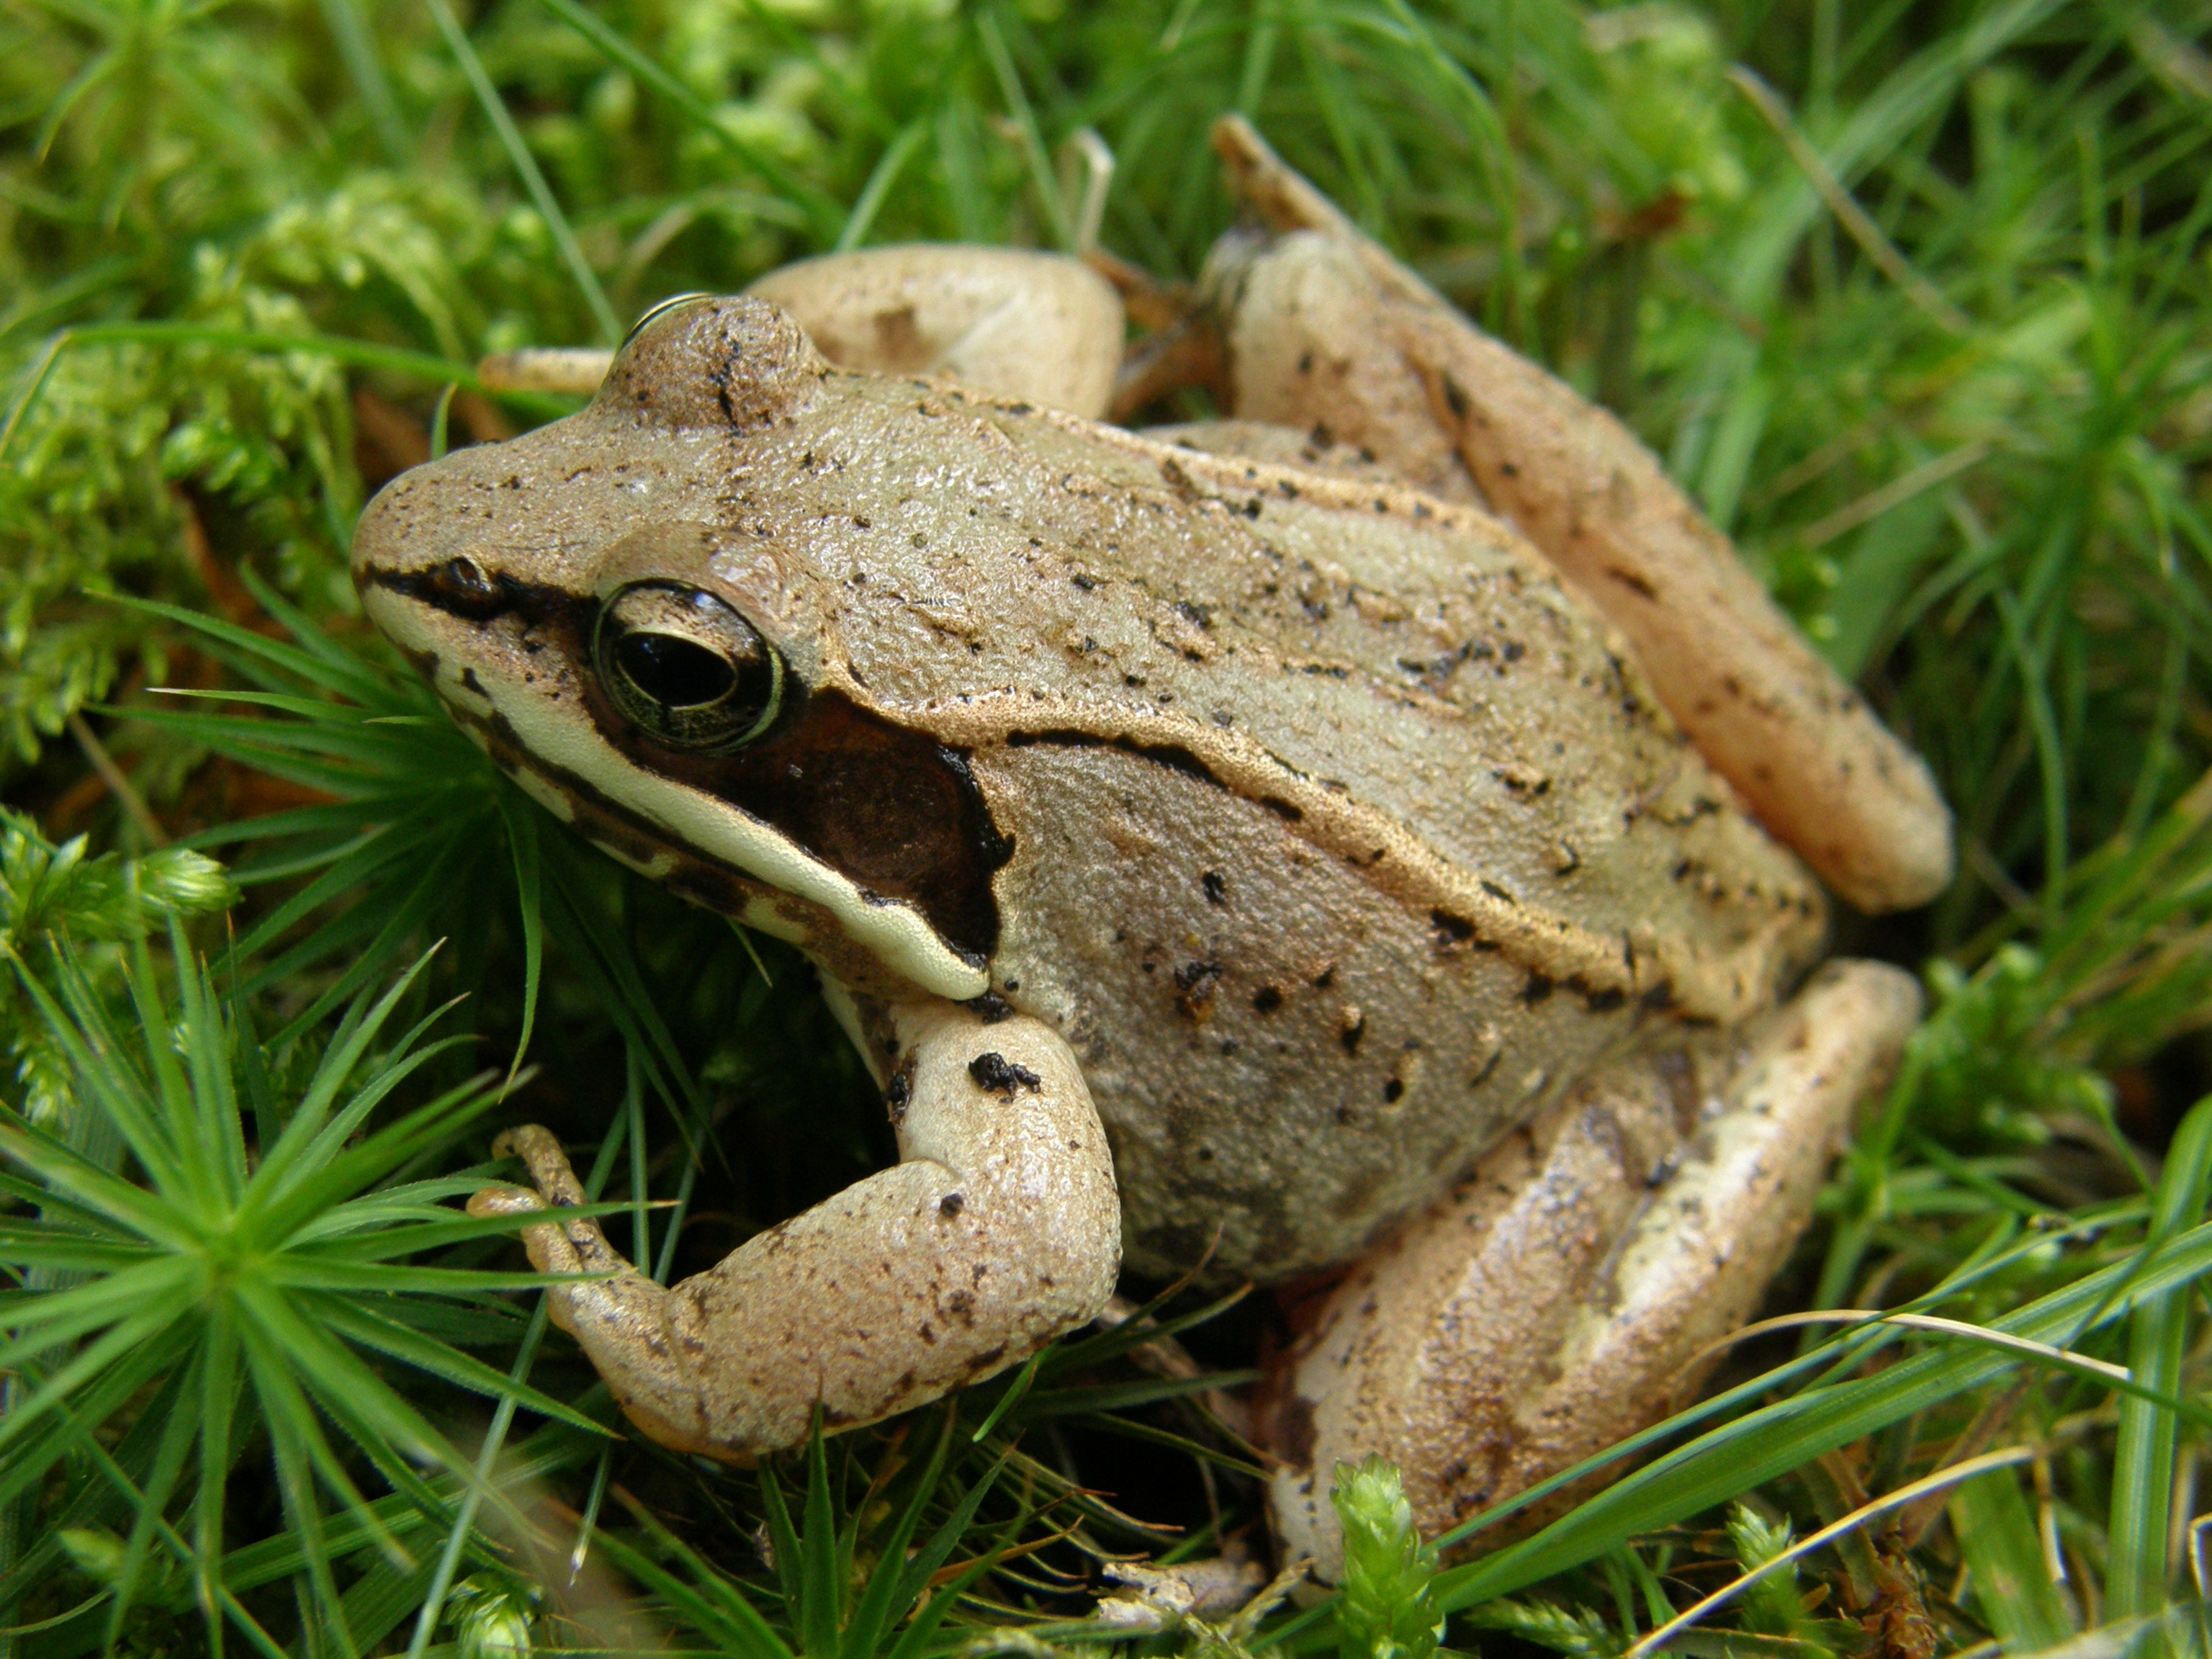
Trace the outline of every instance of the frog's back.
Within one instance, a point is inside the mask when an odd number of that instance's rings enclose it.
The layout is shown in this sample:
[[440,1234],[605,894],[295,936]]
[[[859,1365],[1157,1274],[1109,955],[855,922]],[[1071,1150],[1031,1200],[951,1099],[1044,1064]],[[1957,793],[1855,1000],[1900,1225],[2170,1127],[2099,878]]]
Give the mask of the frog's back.
[[[1603,1053],[1677,1017],[1729,1021],[1765,1006],[1810,957],[1821,924],[1818,887],[1738,811],[1589,612],[1518,537],[1486,515],[1408,492],[1206,455],[936,386],[833,377],[824,421],[793,437],[811,476],[805,520],[776,515],[839,596],[832,632],[880,712],[922,725],[963,752],[1011,855],[992,881],[1000,921],[991,969],[1000,994],[1057,1023],[1075,1043],[1115,1143],[1133,1263],[1164,1271],[1213,1245],[1221,1270],[1277,1277],[1347,1259]],[[799,499],[757,477],[753,500]]]

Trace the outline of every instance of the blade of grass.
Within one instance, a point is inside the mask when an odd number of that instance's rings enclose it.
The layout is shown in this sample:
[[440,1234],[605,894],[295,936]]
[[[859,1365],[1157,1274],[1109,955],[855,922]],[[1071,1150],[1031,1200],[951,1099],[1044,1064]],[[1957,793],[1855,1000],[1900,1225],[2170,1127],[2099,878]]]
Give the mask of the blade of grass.
[[[462,1496],[417,1616],[407,1650],[407,1659],[422,1659],[439,1623],[463,1554],[471,1535],[481,1501],[479,1494],[486,1488],[518,1404],[518,1395],[510,1390],[500,1401],[475,1462],[475,1482]],[[509,1389],[520,1389],[526,1380],[549,1322],[549,1305],[542,1295],[526,1328],[508,1374]],[[614,1164],[623,1138],[618,1119],[617,1131],[607,1135],[585,1183],[586,1196],[596,1200]]]
[[779,160],[730,130],[705,103],[668,70],[574,0],[538,0],[544,7],[617,64],[666,98],[697,128],[799,207],[821,245],[833,244],[846,218],[845,206],[818,187],[801,179]]
[[[1813,1458],[1996,1378],[2017,1361],[1978,1347],[1917,1354],[1864,1381],[1820,1387],[1762,1407],[1675,1449],[1610,1486],[1535,1535],[1439,1577],[1439,1604],[1450,1611],[1505,1595],[1593,1559],[1637,1534],[1654,1531],[1742,1493]],[[2132,1278],[2132,1290],[2106,1310],[2104,1321],[2162,1291],[2187,1286],[2212,1271],[2212,1225],[2199,1225],[2135,1259],[2092,1273],[1992,1322],[1995,1328],[2040,1341],[2062,1343],[2077,1335],[2080,1322]]]
[[585,256],[564,214],[447,0],[425,0],[442,35],[538,212],[592,314],[603,343],[611,346],[618,342],[623,331],[590,264]]
[[[2106,1588],[2106,1613],[2115,1620],[2153,1613],[2166,1606],[2178,1428],[2174,1414],[2139,1396],[2120,1401],[2111,1506]],[[2162,1245],[2202,1216],[2212,1174],[2212,1097],[2194,1106],[2174,1138],[2155,1196],[2148,1246]],[[2191,1291],[2184,1285],[2139,1301],[2130,1316],[2130,1364],[2138,1383],[2169,1395],[2180,1390]]]
[[1970,1574],[1976,1600],[1984,1617],[2010,1652],[2037,1653],[2053,1649],[2076,1634],[2075,1625],[2052,1583],[2033,1516],[2021,1492],[2016,1471],[2006,1468],[1963,1483],[1949,1499],[1953,1528]]

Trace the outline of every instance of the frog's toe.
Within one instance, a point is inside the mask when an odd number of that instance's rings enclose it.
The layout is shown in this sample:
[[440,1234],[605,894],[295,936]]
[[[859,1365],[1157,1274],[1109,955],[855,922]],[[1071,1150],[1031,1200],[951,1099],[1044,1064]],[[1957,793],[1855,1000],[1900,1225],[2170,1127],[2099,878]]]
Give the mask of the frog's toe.
[[556,1137],[539,1124],[524,1124],[502,1132],[494,1140],[492,1150],[495,1158],[517,1158],[524,1163],[538,1191],[550,1205],[563,1207],[580,1206],[588,1201]]
[[[1847,1134],[1854,1108],[1893,1068],[1920,1007],[1911,977],[1882,963],[1832,962],[1785,1008],[1747,1032],[1708,1033],[1689,1047],[1626,1059],[1598,1073],[1489,1154],[1444,1201],[1401,1229],[1333,1292],[1319,1319],[1274,1376],[1267,1439],[1279,1460],[1271,1505],[1286,1553],[1312,1554],[1326,1579],[1340,1571],[1342,1542],[1330,1496],[1330,1470],[1375,1453],[1399,1464],[1422,1532],[1431,1538],[1656,1421],[1688,1400],[1717,1341],[1747,1319],[1810,1215],[1831,1155]],[[1572,1488],[1523,1511],[1484,1537],[1492,1545],[1549,1519],[1580,1496]]]
[[544,1200],[536,1193],[511,1186],[501,1185],[482,1188],[468,1200],[465,1208],[471,1217],[479,1218],[528,1213],[542,1211],[547,1207]]

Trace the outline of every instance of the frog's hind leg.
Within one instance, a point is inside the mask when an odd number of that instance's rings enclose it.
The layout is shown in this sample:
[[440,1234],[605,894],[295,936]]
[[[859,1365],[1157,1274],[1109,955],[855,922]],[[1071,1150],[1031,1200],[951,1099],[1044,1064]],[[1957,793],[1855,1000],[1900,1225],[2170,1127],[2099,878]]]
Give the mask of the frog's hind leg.
[[[1421,1531],[1430,1537],[1618,1442],[1685,1403],[1702,1372],[1697,1356],[1747,1318],[1808,1218],[1830,1158],[1847,1133],[1855,1105],[1890,1072],[1918,1014],[1918,991],[1909,975],[1881,963],[1828,963],[1790,1004],[1754,1027],[1611,1065],[1487,1156],[1446,1200],[1393,1236],[1341,1285],[1274,1378],[1270,1442],[1283,1462],[1272,1480],[1271,1503],[1287,1554],[1311,1554],[1332,1577],[1342,1547],[1329,1493],[1336,1462],[1379,1453],[1400,1464]],[[1571,1492],[1517,1518],[1522,1528],[1565,1508]]]
[[1794,848],[1840,896],[1863,910],[1889,910],[1923,903],[1948,884],[1954,867],[1950,818],[1927,769],[1813,648],[1649,450],[1616,418],[1480,330],[1346,219],[1237,117],[1218,123],[1214,138],[1241,192],[1270,228],[1231,234],[1208,265],[1237,416],[1328,429],[1336,440],[1365,448],[1419,488],[1449,499],[1472,499],[1477,487],[1631,642],[1661,702],[1776,836]]
[[535,1125],[512,1133],[507,1144],[526,1160],[538,1191],[491,1188],[471,1200],[470,1212],[548,1214],[522,1232],[538,1271],[607,1275],[548,1291],[553,1321],[575,1335],[628,1416],[652,1438],[677,1449],[735,1461],[804,1442],[817,1407],[829,1428],[855,1426],[923,1403],[1024,1359],[1056,1335],[1094,1318],[1110,1297],[1119,1266],[1120,1212],[1104,1134],[1073,1054],[1049,1026],[1019,1015],[989,1023],[963,1006],[927,1003],[890,1012],[902,1055],[888,1097],[903,1160],[747,1242],[715,1267],[667,1289],[641,1274],[611,1246],[595,1221],[550,1218],[584,1200],[556,1140]]

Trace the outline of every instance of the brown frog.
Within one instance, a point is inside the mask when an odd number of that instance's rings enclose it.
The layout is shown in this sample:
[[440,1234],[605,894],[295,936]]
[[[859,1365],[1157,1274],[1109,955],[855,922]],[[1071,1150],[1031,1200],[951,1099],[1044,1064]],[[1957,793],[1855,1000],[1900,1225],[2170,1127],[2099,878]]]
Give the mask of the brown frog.
[[[1226,238],[1209,274],[1209,322],[1234,421],[1145,434],[1101,423],[1122,348],[1118,296],[1079,262],[1000,250],[889,249],[790,267],[747,296],[674,302],[642,321],[580,413],[507,443],[465,450],[394,481],[363,517],[354,564],[367,607],[499,763],[556,816],[674,891],[802,948],[884,1091],[902,1160],[668,1289],[631,1267],[590,1223],[536,1220],[523,1236],[541,1269],[609,1274],[550,1294],[638,1426],[673,1448],[738,1459],[908,1408],[1007,1367],[1101,1312],[1121,1271],[1340,1281],[1271,1389],[1276,1522],[1291,1548],[1335,1560],[1328,1473],[1338,1457],[1391,1455],[1431,1533],[1629,1432],[1664,1409],[1692,1356],[1743,1319],[1804,1222],[1830,1154],[1917,1015],[1913,982],[1881,964],[1817,960],[1831,886],[1868,909],[1921,902],[1948,879],[1949,822],[1923,769],[1817,658],[1626,430],[1462,319],[1231,120],[1217,137],[1266,231]],[[557,1144],[529,1128],[512,1138],[538,1190],[492,1189],[472,1209],[536,1215],[580,1196]]]

